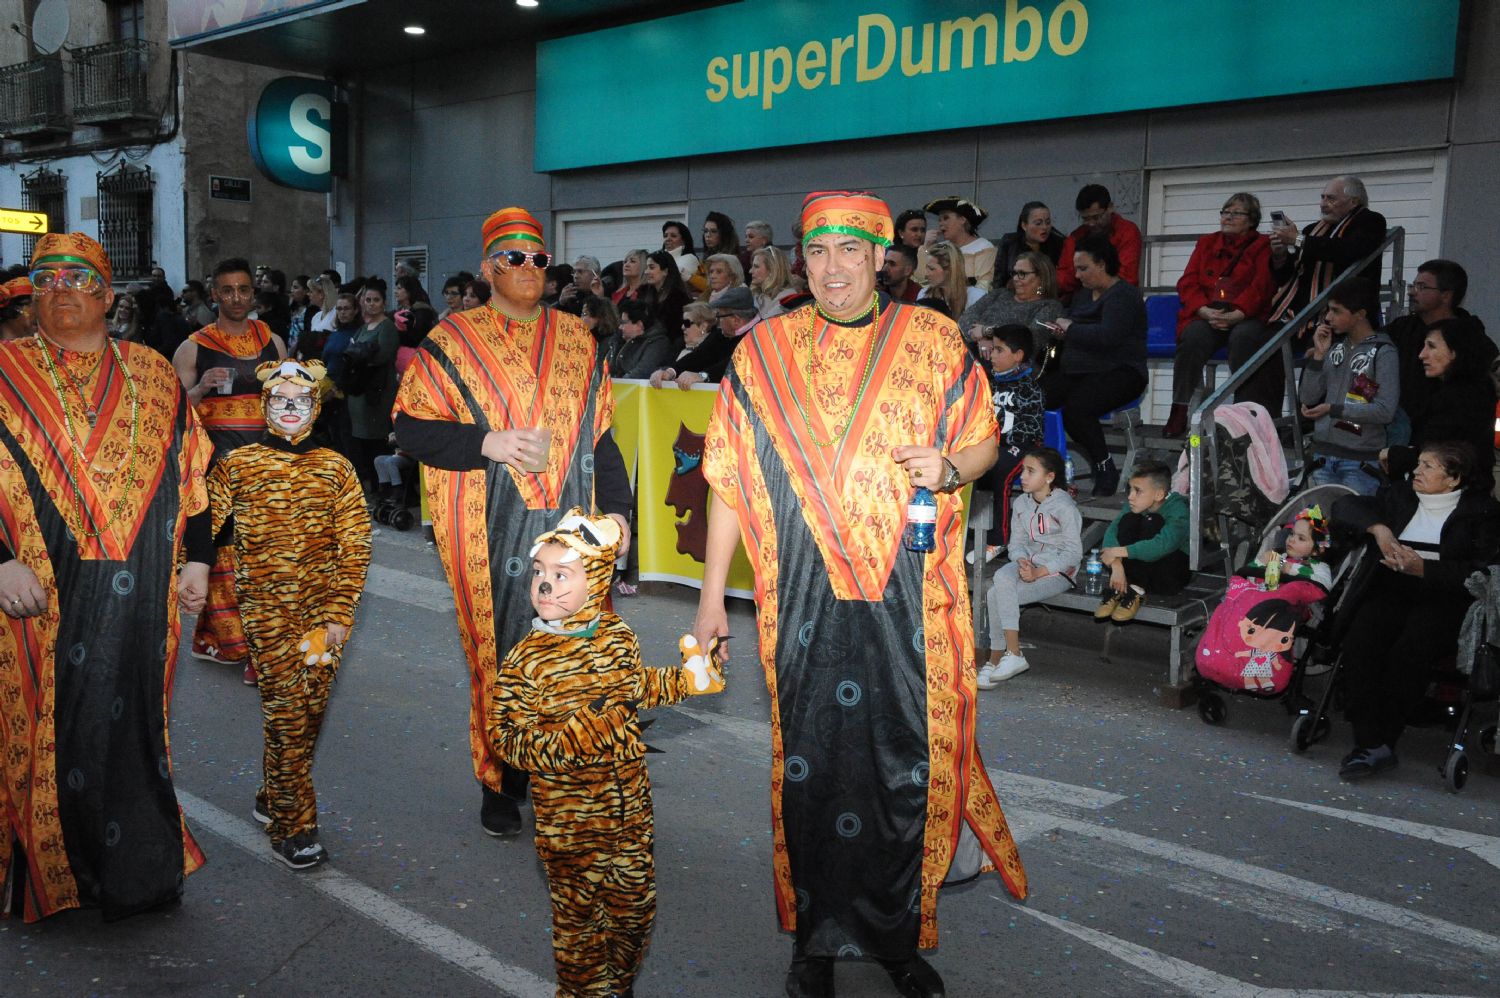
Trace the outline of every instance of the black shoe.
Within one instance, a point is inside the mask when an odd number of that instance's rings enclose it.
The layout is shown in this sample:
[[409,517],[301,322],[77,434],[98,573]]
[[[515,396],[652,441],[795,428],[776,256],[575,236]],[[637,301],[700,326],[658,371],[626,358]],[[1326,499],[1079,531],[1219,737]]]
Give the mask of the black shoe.
[[481,810],[481,824],[486,833],[495,837],[514,837],[520,833],[522,825],[518,802],[507,795],[491,790],[486,787],[483,791],[483,798]]
[[268,825],[272,822],[266,807],[257,795],[252,810],[252,816],[255,821],[262,825]]
[[611,998],[634,998],[633,985],[632,987],[628,987],[622,991],[611,991]]
[[1163,430],[1163,436],[1170,439],[1182,437],[1186,433],[1188,417],[1188,409],[1186,404],[1173,403],[1169,414],[1169,418]]
[[902,962],[882,962],[900,994],[906,998],[945,998],[945,989],[941,978],[937,972],[925,959],[918,955]]
[[328,855],[317,839],[316,832],[306,832],[272,844],[273,855],[278,860],[292,869],[306,869],[327,861]]
[[1113,496],[1117,490],[1121,476],[1111,457],[1096,465],[1093,472],[1094,483],[1092,492],[1093,498]]
[[786,995],[790,998],[834,998],[834,982],[833,959],[824,957],[800,958],[794,957],[786,978]]
[[1355,780],[1375,775],[1396,768],[1398,760],[1393,748],[1383,745],[1375,748],[1358,749],[1346,756],[1339,771],[1339,776],[1344,779]]

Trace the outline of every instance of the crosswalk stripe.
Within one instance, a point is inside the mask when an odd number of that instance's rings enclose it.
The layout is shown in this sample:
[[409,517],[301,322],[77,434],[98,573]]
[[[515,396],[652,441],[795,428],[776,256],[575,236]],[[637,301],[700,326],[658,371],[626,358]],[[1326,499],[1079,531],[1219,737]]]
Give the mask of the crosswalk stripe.
[[[507,998],[553,998],[556,986],[529,971],[497,960],[485,947],[390,899],[384,894],[327,865],[292,874],[296,880],[441,959],[496,987]],[[276,865],[263,830],[180,788],[175,792],[190,822],[207,830],[283,873],[285,868]]]
[[1032,907],[1021,907],[1021,911],[1028,916],[1091,945],[1169,985],[1191,995],[1211,995],[1215,998],[1449,998],[1441,995],[1414,995],[1409,992],[1384,995],[1363,991],[1292,989],[1277,989],[1249,983],[1127,941],[1078,923],[1053,916]]
[[1496,867],[1500,867],[1500,837],[1492,836],[1385,816],[1349,811],[1287,799],[1240,791],[1241,796],[1261,800],[1391,832],[1465,850]]

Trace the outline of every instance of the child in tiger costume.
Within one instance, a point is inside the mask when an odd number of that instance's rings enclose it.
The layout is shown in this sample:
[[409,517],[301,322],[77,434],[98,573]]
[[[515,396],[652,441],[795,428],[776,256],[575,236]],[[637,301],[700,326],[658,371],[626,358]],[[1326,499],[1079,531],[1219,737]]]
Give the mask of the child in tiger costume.
[[487,732],[495,752],[511,764],[531,773],[537,850],[547,870],[552,902],[553,938],[559,998],[630,998],[655,914],[652,804],[637,711],[724,689],[712,656],[701,656],[691,635],[682,638],[683,669],[644,668],[636,635],[616,614],[604,609],[622,533],[609,517],[589,517],[575,507],[531,548],[533,627],[503,660],[489,698]]
[[320,362],[271,361],[257,368],[267,431],[259,442],[235,449],[212,468],[207,479],[214,537],[231,532],[236,556],[235,581],[252,663],[258,672],[264,724],[264,781],[256,796],[253,816],[266,825],[275,857],[295,870],[315,866],[329,857],[318,840],[316,801],[311,778],[314,750],[342,648],[351,627],[370,561],[372,527],[357,475],[347,458],[308,439],[318,413],[325,370]]

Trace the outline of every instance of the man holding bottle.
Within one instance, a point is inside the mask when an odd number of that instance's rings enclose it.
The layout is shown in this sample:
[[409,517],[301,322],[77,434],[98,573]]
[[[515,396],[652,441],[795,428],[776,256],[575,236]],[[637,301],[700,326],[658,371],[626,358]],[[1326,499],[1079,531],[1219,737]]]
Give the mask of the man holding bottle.
[[[917,951],[937,945],[936,899],[966,828],[1018,898],[1026,896],[1025,874],[975,745],[973,638],[964,572],[959,487],[987,470],[997,457],[996,428],[985,377],[966,350],[954,322],[934,312],[891,301],[875,284],[894,230],[887,205],[868,193],[825,192],[808,196],[800,221],[812,304],[758,324],[735,352],[710,421],[703,468],[719,500],[710,507],[704,587],[694,631],[700,641],[728,633],[723,597],[728,565],[743,535],[755,573],[761,660],[773,700],[773,810],[776,901],[782,928],[796,932],[788,995],[832,995],[834,958],[852,954],[880,960],[904,996],[941,996],[943,982]],[[919,487],[936,492],[932,551],[911,551],[903,545],[906,508]]]

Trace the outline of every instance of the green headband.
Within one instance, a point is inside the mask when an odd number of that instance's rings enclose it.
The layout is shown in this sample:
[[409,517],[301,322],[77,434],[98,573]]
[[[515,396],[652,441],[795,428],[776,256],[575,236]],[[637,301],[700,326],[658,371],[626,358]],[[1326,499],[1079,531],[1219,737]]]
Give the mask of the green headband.
[[845,225],[834,225],[830,224],[814,228],[804,233],[803,240],[804,247],[814,238],[820,235],[830,233],[853,236],[876,244],[885,247],[892,245],[892,240],[877,235],[867,230]]
[[60,254],[52,254],[32,261],[32,268],[35,269],[42,265],[51,263],[62,262],[78,264],[83,266],[102,277],[95,263],[84,258]]

